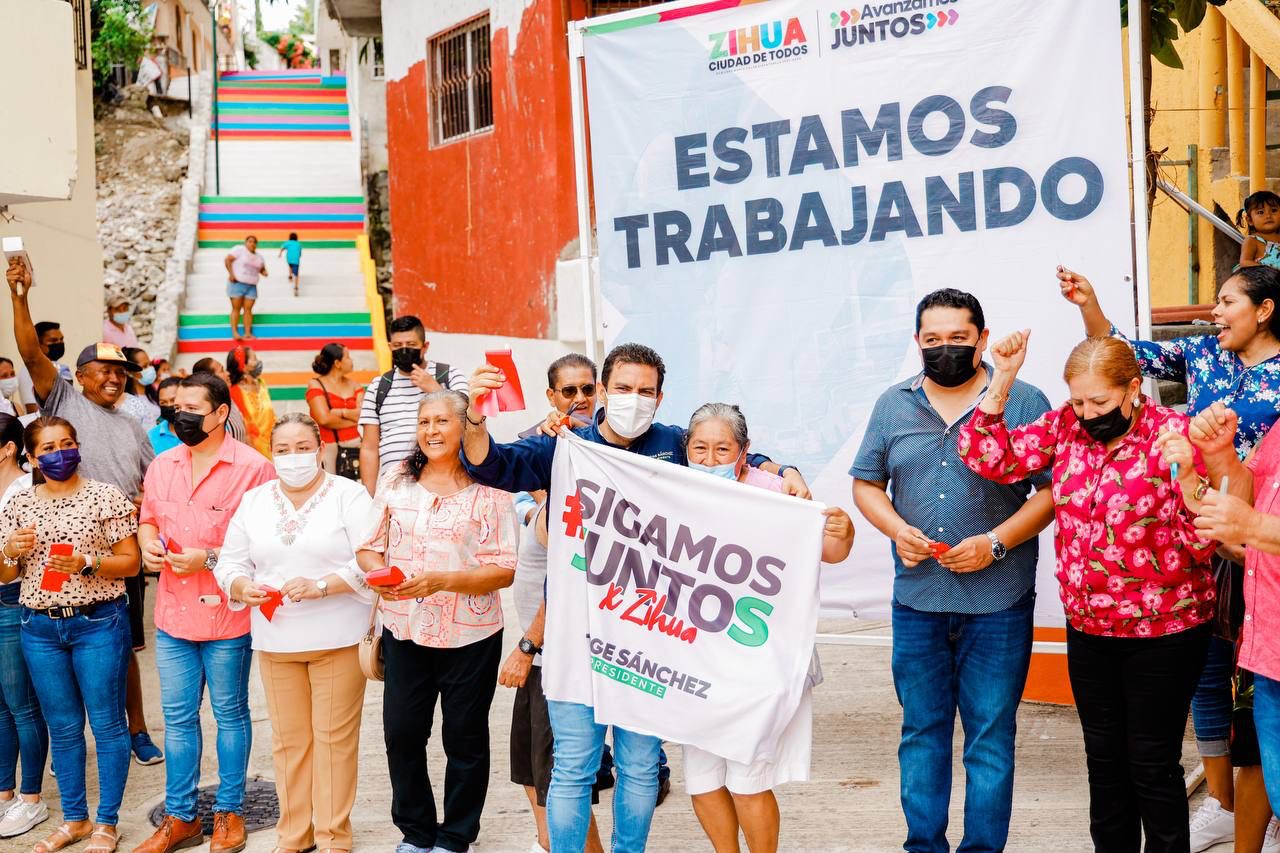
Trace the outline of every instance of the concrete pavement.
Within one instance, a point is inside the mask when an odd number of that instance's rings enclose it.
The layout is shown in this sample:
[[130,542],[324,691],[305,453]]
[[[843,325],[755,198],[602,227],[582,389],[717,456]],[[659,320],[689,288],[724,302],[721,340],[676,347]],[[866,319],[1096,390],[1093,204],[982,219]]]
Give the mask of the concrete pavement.
[[[812,777],[809,783],[786,786],[778,794],[783,818],[782,851],[899,851],[906,831],[899,807],[896,754],[900,714],[892,688],[888,649],[845,646],[822,646],[825,681],[816,691]],[[1017,750],[1018,773],[1010,851],[1049,851],[1069,853],[1089,851],[1085,765],[1077,718],[1072,709],[1026,704],[1021,708]],[[535,837],[524,791],[508,781],[508,732],[513,692],[499,687],[491,715],[493,755],[489,796],[477,849],[483,853],[526,853]],[[366,696],[358,796],[354,816],[357,851],[390,853],[400,838],[389,818],[389,783],[382,744],[381,684],[371,684]],[[710,849],[683,791],[680,749],[668,748],[673,772],[673,792],[656,814],[649,849],[658,852]],[[132,767],[121,822],[122,850],[128,851],[151,833],[146,813],[163,797],[164,765],[141,767]],[[256,668],[252,676],[254,737],[250,774],[271,778],[270,729]],[[151,731],[158,744],[164,741],[153,652],[148,649],[142,659]],[[0,840],[0,851],[26,851],[58,823],[56,780],[49,778],[45,787],[55,816],[24,838]],[[958,846],[962,823],[963,773],[958,762],[962,736],[957,728],[951,841]],[[212,722],[206,702],[204,783],[217,781]],[[442,796],[444,757],[435,738],[428,753],[438,803]],[[247,853],[269,853],[275,844],[273,831],[252,833]],[[847,622],[822,624],[822,631],[839,632],[884,628]],[[606,843],[611,824],[608,804],[596,808]],[[507,647],[513,646],[518,634],[513,627],[506,632]],[[1188,739],[1184,754],[1193,765],[1194,743]],[[96,781],[90,776],[90,802],[96,802]],[[507,614],[515,613],[508,596],[503,596]]]

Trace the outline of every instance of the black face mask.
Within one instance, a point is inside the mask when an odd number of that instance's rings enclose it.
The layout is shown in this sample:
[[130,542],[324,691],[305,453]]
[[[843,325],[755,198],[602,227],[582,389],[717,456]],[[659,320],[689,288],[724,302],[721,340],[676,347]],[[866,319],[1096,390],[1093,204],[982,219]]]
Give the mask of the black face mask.
[[59,342],[49,346],[47,355],[50,360],[55,362],[61,359],[65,353],[65,343]]
[[174,414],[173,425],[173,431],[177,438],[189,447],[195,447],[204,441],[209,435],[205,430],[203,424],[207,415],[189,412],[178,412]]
[[394,366],[399,370],[403,372],[411,372],[413,368],[421,364],[422,350],[418,348],[400,348],[392,351],[392,358]]
[[162,420],[172,424],[174,421],[176,410],[174,406],[162,406],[160,408],[160,416]]
[[1132,412],[1128,417],[1122,413],[1122,404],[1105,413],[1092,418],[1080,420],[1081,425],[1091,438],[1102,443],[1107,443],[1122,436],[1130,429],[1132,422]]
[[942,387],[950,388],[960,386],[972,379],[978,370],[973,361],[977,351],[976,346],[949,344],[921,349],[925,376]]

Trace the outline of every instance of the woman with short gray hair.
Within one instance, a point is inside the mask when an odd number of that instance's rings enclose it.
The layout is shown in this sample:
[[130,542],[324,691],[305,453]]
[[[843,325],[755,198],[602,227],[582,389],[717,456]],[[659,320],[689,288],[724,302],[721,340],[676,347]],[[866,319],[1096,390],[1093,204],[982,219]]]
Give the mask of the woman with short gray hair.
[[[815,651],[800,706],[783,733],[772,759],[744,763],[731,761],[689,744],[683,746],[686,791],[691,795],[694,810],[716,853],[737,853],[740,829],[751,853],[777,853],[781,819],[773,788],[786,782],[808,780],[812,731],[811,688],[821,680]],[[687,432],[687,459],[689,468],[781,494],[784,490],[782,478],[746,464],[750,441],[745,417],[736,405],[709,402],[693,413]],[[855,532],[848,514],[837,506],[825,510],[822,562],[841,563],[851,551]]]
[[[428,853],[432,850],[466,851],[477,838],[489,781],[489,710],[495,693],[502,648],[503,615],[499,591],[513,583],[518,531],[511,494],[475,483],[462,466],[460,454],[468,400],[452,390],[424,394],[418,410],[416,445],[411,457],[387,470],[377,487],[366,540],[357,554],[360,565],[367,573],[394,565],[402,576],[393,586],[380,586],[385,672],[383,724],[392,794],[391,817],[403,836],[396,853]],[[442,815],[438,816],[425,754],[437,698],[441,708],[443,746],[447,758]]]
[[372,503],[362,484],[326,473],[321,467],[322,444],[318,424],[306,414],[290,413],[276,421],[269,437],[278,480],[247,491],[230,525],[214,575],[234,610],[252,606],[252,643],[257,655],[272,725],[273,759],[280,812],[276,853],[292,853],[317,847],[326,853],[349,852],[352,846],[351,813],[356,791],[360,722],[366,681],[360,666],[357,648],[369,625],[373,596],[353,558]]

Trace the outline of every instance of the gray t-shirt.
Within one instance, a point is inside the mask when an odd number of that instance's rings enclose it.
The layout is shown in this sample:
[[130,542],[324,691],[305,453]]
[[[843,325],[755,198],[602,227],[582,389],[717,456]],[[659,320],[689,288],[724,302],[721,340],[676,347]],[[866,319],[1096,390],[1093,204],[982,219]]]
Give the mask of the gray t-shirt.
[[64,418],[75,427],[80,445],[81,465],[79,471],[83,476],[116,486],[131,500],[139,495],[146,470],[155,455],[146,433],[135,418],[123,410],[105,408],[89,401],[69,383],[57,380],[41,408],[43,414]]

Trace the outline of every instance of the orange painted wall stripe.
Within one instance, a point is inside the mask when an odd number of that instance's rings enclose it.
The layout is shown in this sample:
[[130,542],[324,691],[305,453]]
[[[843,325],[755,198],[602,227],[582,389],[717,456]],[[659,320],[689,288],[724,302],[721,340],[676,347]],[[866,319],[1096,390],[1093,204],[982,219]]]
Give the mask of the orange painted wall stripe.
[[[1069,680],[1066,654],[1038,653],[1033,655],[1026,686],[1023,695],[1024,700],[1064,705],[1074,705],[1074,699]],[[1049,642],[1066,642],[1066,629],[1036,627],[1033,632],[1034,640]]]
[[[273,386],[305,385],[315,378],[315,374],[308,372],[265,372],[262,378],[268,385]],[[362,384],[367,384],[381,374],[373,371],[355,371],[348,375],[355,381]]]

